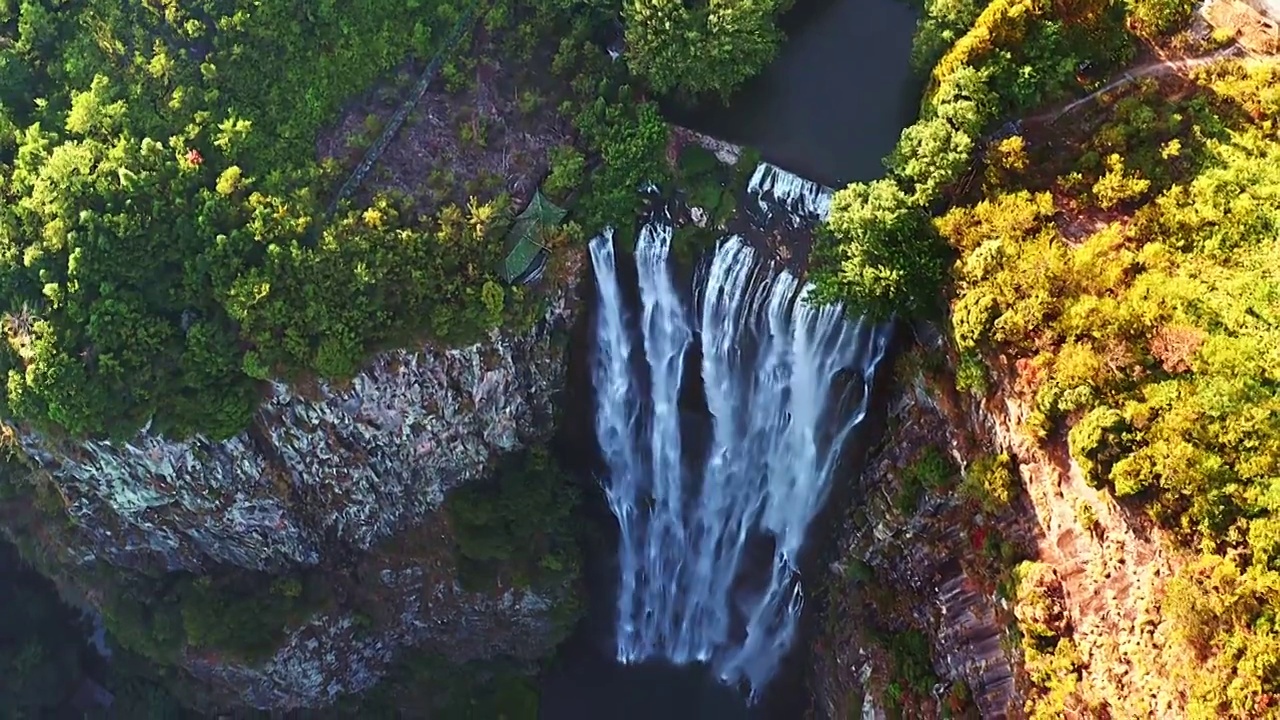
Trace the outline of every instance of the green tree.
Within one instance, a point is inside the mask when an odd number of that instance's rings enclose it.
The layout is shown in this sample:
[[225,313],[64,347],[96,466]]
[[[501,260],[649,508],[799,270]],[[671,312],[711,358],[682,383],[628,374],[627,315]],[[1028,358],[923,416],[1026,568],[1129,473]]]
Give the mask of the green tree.
[[855,183],[835,193],[821,243],[815,247],[815,265],[812,274],[818,302],[846,302],[853,312],[881,319],[900,313],[915,313],[934,310],[943,277],[943,263],[940,246],[925,216],[898,184],[889,178],[868,183]]
[[936,117],[930,120],[915,123],[904,130],[900,141],[888,163],[890,169],[909,183],[914,189],[911,199],[915,205],[926,207],[942,195],[943,190],[957,181],[972,161],[975,147],[974,138],[956,128],[945,117]]
[[731,0],[727,2],[700,0],[690,3],[673,0],[626,0],[623,10],[627,45],[627,61],[633,72],[645,78],[660,93],[679,93],[689,96],[713,94],[725,99],[742,82],[757,74],[775,55],[782,36],[774,24],[780,8],[779,0]]

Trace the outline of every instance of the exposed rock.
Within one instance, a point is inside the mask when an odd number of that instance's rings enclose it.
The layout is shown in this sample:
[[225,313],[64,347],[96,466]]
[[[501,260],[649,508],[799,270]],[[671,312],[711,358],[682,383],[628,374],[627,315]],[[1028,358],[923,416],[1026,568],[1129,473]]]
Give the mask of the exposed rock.
[[[956,498],[927,495],[915,512],[904,518],[895,507],[890,491],[897,486],[896,475],[927,445],[948,449],[951,429],[920,383],[899,387],[892,401],[885,438],[858,481],[860,505],[849,513],[839,535],[839,556],[827,580],[824,629],[814,654],[813,688],[815,716],[830,719],[849,717],[859,697],[865,711],[875,699],[870,669],[889,665],[883,649],[867,640],[868,625],[922,628],[933,644],[934,670],[945,681],[964,681],[984,718],[1018,717],[1021,701],[1016,693],[1014,663],[1006,647],[1006,611],[975,569],[982,561],[971,530],[985,521],[971,516]],[[860,563],[868,568],[870,577],[859,579],[852,567]],[[915,708],[903,716],[926,717],[927,708]]]
[[[1052,567],[1061,582],[1062,603],[1069,618],[1072,639],[1080,655],[1082,664],[1075,704],[1103,717],[1176,717],[1185,716],[1183,690],[1173,681],[1176,656],[1170,623],[1157,623],[1150,618],[1160,618],[1166,584],[1184,561],[1149,518],[1117,503],[1109,493],[1089,486],[1079,466],[1070,458],[1065,437],[1053,436],[1041,441],[1024,430],[1033,405],[1015,370],[998,358],[994,364],[992,389],[989,398],[964,400],[948,411],[952,423],[967,422],[994,445],[1017,457],[1028,510],[1020,521],[1030,528],[1033,559]],[[1085,528],[1077,509],[1087,505],[1097,518]]]
[[[1006,633],[1017,615],[1026,627],[1035,625],[1072,640],[1082,659],[1078,687],[1069,705],[1100,717],[1177,717],[1184,714],[1180,689],[1173,682],[1170,627],[1157,622],[1165,585],[1181,562],[1148,519],[1117,504],[1110,495],[1089,486],[1060,438],[1038,439],[1024,430],[1032,404],[1020,389],[1016,370],[997,361],[989,397],[980,399],[958,393],[947,370],[932,378],[913,370],[895,398],[885,439],[858,482],[863,505],[850,512],[840,539],[840,553],[828,580],[825,628],[816,646],[813,675],[816,715],[841,719],[861,684],[856,669],[877,658],[877,648],[864,640],[859,623],[871,621],[859,610],[862,599],[880,593],[903,616],[887,620],[923,629],[931,641],[936,674],[948,681],[965,680],[982,718],[1022,717],[1030,693],[1020,672],[1020,650]],[[984,452],[1007,452],[1016,462],[1021,490],[1012,507],[993,518],[968,510],[953,493],[929,493],[907,518],[894,508],[890,492],[897,487],[899,471],[928,444],[947,452],[962,465]],[[984,557],[983,540],[997,533],[1036,564],[1024,569],[1023,587],[1037,588],[1035,606],[1017,607],[999,596],[992,582],[994,566],[1011,560]],[[865,585],[850,577],[854,561],[865,563],[875,575]],[[942,359],[947,351],[936,338],[921,352]],[[1087,504],[1092,517],[1085,528],[1078,509]]]
[[[568,630],[557,623],[554,607],[577,588],[556,588],[550,593],[498,587],[489,592],[466,592],[455,578],[456,570],[440,547],[448,545],[447,529],[434,519],[413,533],[429,543],[420,542],[421,549],[392,560],[380,554],[373,556],[359,574],[376,587],[380,609],[390,617],[375,626],[367,619],[350,613],[322,614],[292,633],[275,655],[260,667],[251,667],[198,653],[189,653],[185,665],[196,677],[254,707],[274,709],[327,706],[342,695],[364,691],[377,683],[400,650],[413,645],[457,663],[500,656],[531,661],[545,654]],[[439,538],[439,545],[428,547],[431,538]]]
[[719,161],[727,165],[736,165],[744,153],[744,147],[703,134],[685,127],[674,125],[669,125],[669,133],[677,148],[690,144],[697,145],[713,153]]
[[[379,355],[345,387],[320,383],[308,393],[280,382],[273,385],[251,428],[227,441],[213,442],[201,437],[176,441],[143,431],[130,442],[55,442],[30,432],[21,435],[24,451],[55,478],[67,496],[71,513],[82,525],[93,525],[96,511],[109,508],[167,561],[170,569],[198,569],[214,561],[262,571],[316,563],[332,547],[363,551],[402,527],[417,522],[440,505],[447,490],[484,475],[496,455],[547,437],[551,429],[552,397],[563,381],[562,347],[554,337],[567,330],[573,312],[561,296],[535,330],[525,336],[495,333],[488,341],[461,349],[396,350]],[[121,544],[113,537],[104,537],[101,550],[108,557]]]
[[144,431],[128,442],[58,440],[14,428],[27,455],[60,489],[86,546],[64,551],[75,564],[106,563],[144,569],[202,571],[229,566],[270,572],[312,566],[377,585],[378,623],[341,609],[319,616],[295,631],[267,663],[254,667],[190,650],[184,663],[191,672],[257,707],[314,707],[373,685],[398,649],[413,644],[458,661],[502,655],[530,659],[547,653],[563,632],[552,610],[573,588],[554,588],[544,593],[502,587],[468,593],[458,585],[451,533],[439,508],[449,490],[488,475],[497,456],[547,439],[553,429],[553,397],[563,385],[565,342],[577,303],[561,292],[536,327],[527,333],[498,333],[472,347],[448,349],[431,346],[380,353],[349,384],[297,387],[275,382],[249,429],[227,441],[173,440]]

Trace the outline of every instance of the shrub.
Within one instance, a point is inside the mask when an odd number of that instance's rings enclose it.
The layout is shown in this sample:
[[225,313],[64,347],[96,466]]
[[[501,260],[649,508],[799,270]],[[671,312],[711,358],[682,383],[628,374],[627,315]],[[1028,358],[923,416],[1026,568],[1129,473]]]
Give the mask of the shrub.
[[1070,430],[1068,438],[1071,455],[1081,469],[1086,481],[1093,487],[1101,487],[1110,476],[1112,466],[1119,457],[1122,450],[1121,439],[1126,423],[1118,411],[1108,407],[1097,407],[1085,414]]
[[981,397],[985,396],[989,389],[986,365],[976,352],[968,351],[960,353],[956,368],[955,383],[957,390]]
[[957,472],[950,460],[934,446],[927,446],[912,461],[899,472],[900,491],[895,500],[895,507],[901,513],[911,513],[917,508],[921,496],[925,491],[934,492],[945,490],[954,484]]
[[561,201],[569,196],[582,184],[585,168],[585,158],[577,149],[571,146],[565,145],[554,148],[550,151],[550,173],[542,185],[542,189],[552,200]]
[[1075,508],[1075,514],[1077,521],[1081,528],[1091,535],[1096,534],[1100,526],[1100,521],[1095,508],[1092,504],[1082,499],[1077,501]]
[[579,496],[571,481],[544,449],[508,456],[501,461],[496,478],[488,482],[475,482],[454,490],[447,496],[444,508],[449,515],[455,535],[461,581],[467,589],[487,589],[499,575],[508,582],[523,586],[554,588],[576,577],[580,566],[574,518]]
[[1006,453],[991,455],[982,455],[971,462],[964,474],[959,489],[962,495],[975,502],[986,512],[994,514],[1006,508],[1013,499],[1017,486],[1011,460]]
[[1104,209],[1111,209],[1121,204],[1135,201],[1141,198],[1151,187],[1150,180],[1140,177],[1137,173],[1127,171],[1120,155],[1112,154],[1105,159],[1106,171],[1093,186],[1092,193],[1098,205]]
[[1015,612],[1023,634],[1038,641],[1045,638],[1049,641],[1069,634],[1069,622],[1064,603],[1066,597],[1062,587],[1062,583],[1053,567],[1042,562],[1026,561],[1014,567],[1014,580],[1017,590]]

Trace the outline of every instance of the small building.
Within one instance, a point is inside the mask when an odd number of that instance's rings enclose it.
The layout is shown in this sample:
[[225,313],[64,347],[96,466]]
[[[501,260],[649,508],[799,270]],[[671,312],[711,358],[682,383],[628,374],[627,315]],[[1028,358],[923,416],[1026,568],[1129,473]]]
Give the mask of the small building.
[[503,280],[510,284],[529,284],[539,279],[545,270],[549,257],[549,251],[541,242],[545,232],[558,226],[568,211],[552,203],[538,189],[524,209],[515,219],[505,238],[506,255],[499,270]]
[[1266,12],[1280,12],[1272,6],[1272,0],[1254,0],[1247,2],[1240,0],[1213,0],[1203,10],[1204,18],[1218,31],[1229,33],[1246,50],[1252,53],[1264,55],[1280,53],[1280,19],[1270,16]]

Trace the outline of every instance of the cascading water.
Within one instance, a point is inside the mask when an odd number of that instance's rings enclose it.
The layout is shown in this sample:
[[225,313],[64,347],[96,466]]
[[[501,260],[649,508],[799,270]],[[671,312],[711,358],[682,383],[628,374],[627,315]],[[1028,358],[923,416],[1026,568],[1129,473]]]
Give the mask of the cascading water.
[[[635,251],[640,312],[627,308],[609,233],[590,243],[599,296],[593,363],[596,434],[609,475],[602,480],[607,500],[620,525],[617,658],[625,663],[661,658],[679,664],[705,661],[725,683],[747,682],[755,695],[770,680],[794,639],[803,599],[796,564],[808,527],[824,501],[844,443],[866,415],[871,381],[888,343],[882,329],[846,320],[840,307],[816,307],[803,301],[806,288],[791,275],[776,272],[738,237],[725,238],[696,275],[692,308],[679,291],[669,260],[671,227],[656,221],[643,227]],[[711,422],[707,452],[690,463],[678,405],[682,387],[692,373],[699,373]],[[762,546],[772,550],[768,568],[761,568],[757,549]],[[701,347],[701,366],[689,365],[693,347]]]
[[763,226],[778,209],[785,213],[788,221],[798,224],[811,224],[816,221],[825,220],[829,213],[833,194],[832,189],[768,163],[761,163],[756,168],[748,183],[747,194],[755,200],[755,211],[759,217],[758,222]]

